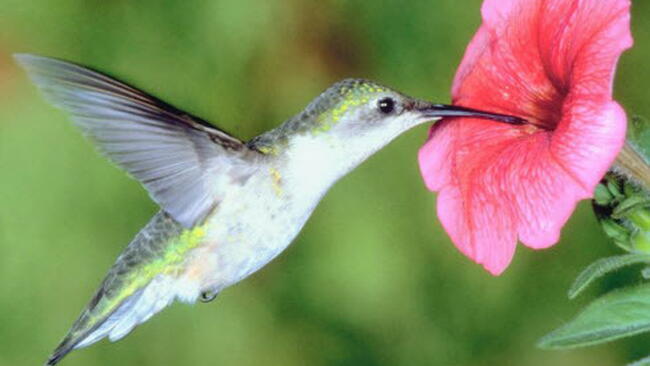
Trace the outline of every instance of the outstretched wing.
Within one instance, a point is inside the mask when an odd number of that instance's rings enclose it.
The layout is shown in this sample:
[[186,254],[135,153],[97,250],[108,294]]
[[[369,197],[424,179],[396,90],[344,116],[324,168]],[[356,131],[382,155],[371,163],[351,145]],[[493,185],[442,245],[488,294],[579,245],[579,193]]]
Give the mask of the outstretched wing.
[[247,148],[243,142],[218,129],[202,119],[195,117],[135,88],[89,68],[63,61],[34,55],[20,54],[15,57],[50,102],[71,114],[75,122],[106,156],[141,182],[155,201],[176,220],[186,227],[190,227],[202,220],[205,216],[219,201],[226,186],[245,177],[245,159],[256,152]]

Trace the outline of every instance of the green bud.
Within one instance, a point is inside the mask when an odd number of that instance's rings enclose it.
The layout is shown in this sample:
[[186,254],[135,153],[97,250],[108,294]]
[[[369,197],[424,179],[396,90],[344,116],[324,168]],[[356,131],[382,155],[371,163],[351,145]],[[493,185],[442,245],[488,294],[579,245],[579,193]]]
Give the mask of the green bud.
[[615,240],[624,242],[629,240],[629,230],[623,226],[611,219],[605,219],[601,221],[602,228],[605,232],[607,236]]
[[610,192],[607,187],[603,184],[598,184],[596,187],[594,194],[594,199],[596,203],[597,204],[601,206],[606,206],[610,204],[614,198],[614,197]]
[[650,253],[650,233],[646,231],[636,231],[631,237],[630,241],[632,245],[632,249],[637,252],[646,253]]
[[631,212],[626,216],[632,223],[642,231],[646,232],[650,231],[650,212],[646,209],[638,209]]
[[650,207],[650,200],[647,196],[639,194],[634,195],[630,196],[619,203],[614,209],[612,213],[612,217],[616,219],[630,218],[630,216],[640,211],[645,211],[647,207]]
[[608,179],[607,178],[607,183],[606,183],[608,191],[617,199],[622,199],[626,197],[622,194],[620,186],[618,180],[614,177],[613,176]]
[[633,195],[639,193],[639,191],[637,187],[636,187],[628,181],[627,180],[624,184],[624,188],[623,189],[624,195],[628,197]]

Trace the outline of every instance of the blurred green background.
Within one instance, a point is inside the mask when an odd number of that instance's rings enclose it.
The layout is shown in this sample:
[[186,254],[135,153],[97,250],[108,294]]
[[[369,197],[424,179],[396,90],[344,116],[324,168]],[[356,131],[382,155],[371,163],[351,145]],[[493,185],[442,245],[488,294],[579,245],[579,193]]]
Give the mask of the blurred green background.
[[[479,0],[377,1],[320,0],[162,1],[0,0],[0,366],[40,365],[67,331],[121,250],[156,210],[143,188],[97,154],[61,112],[46,104],[11,59],[12,52],[30,52],[72,60],[107,71],[247,139],[288,119],[333,82],[345,77],[365,77],[378,80],[412,95],[448,103],[451,80],[469,39],[480,23]],[[535,340],[573,316],[588,300],[622,282],[638,282],[637,272],[623,272],[598,284],[589,294],[569,303],[565,292],[580,269],[597,258],[618,252],[598,228],[587,201],[583,203],[564,230],[560,245],[538,253],[520,246],[512,266],[497,279],[461,255],[443,232],[434,212],[435,196],[426,191],[417,171],[416,152],[428,133],[425,125],[404,135],[334,187],[290,249],[254,276],[225,292],[214,303],[191,306],[175,304],[117,344],[105,342],[71,354],[62,365],[532,365],[617,365],[647,355],[650,337],[644,336],[580,350],[559,352],[536,350]],[[621,59],[616,94],[629,113],[649,116],[650,2],[638,0],[633,3],[633,31],[637,45]]]

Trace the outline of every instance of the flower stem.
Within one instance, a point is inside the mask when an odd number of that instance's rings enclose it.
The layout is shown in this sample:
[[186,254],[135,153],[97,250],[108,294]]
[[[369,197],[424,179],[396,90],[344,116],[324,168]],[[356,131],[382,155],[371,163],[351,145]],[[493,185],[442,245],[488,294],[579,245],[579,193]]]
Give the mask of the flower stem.
[[635,146],[628,141],[627,140],[616,159],[613,167],[616,172],[621,173],[630,178],[645,190],[650,192],[650,165],[648,162]]

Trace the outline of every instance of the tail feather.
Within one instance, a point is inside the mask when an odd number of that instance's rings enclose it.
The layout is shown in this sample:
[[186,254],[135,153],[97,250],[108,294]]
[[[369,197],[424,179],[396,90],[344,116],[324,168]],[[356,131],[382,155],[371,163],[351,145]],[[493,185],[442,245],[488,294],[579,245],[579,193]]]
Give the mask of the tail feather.
[[174,285],[176,279],[166,276],[159,276],[152,281],[146,288],[142,290],[137,301],[133,302],[129,307],[128,312],[122,316],[116,318],[114,323],[100,329],[105,333],[101,336],[108,336],[109,340],[114,342],[122,338],[138,325],[145,322],[154,315],[170,304],[177,296]]
[[[179,252],[179,248],[193,248],[195,244],[186,240],[200,240],[202,236],[197,236],[186,230],[162,210],[141,231],[118,258],[104,280],[100,288],[64,339],[49,358],[46,365],[53,366],[72,350],[88,346],[104,338],[115,341],[125,336],[138,325],[146,321],[177,298],[182,301],[191,303],[195,301],[201,292],[200,278],[188,276],[186,267],[193,262],[187,260],[187,251]],[[204,233],[199,227],[197,233]]]
[[[159,275],[143,288],[126,298],[110,312],[98,318],[92,315],[94,309],[90,308],[84,312],[74,325],[66,337],[55,350],[46,363],[47,366],[52,366],[59,362],[63,357],[73,350],[86,347],[106,337],[113,342],[122,338],[132,331],[136,326],[146,321],[171,303],[181,294],[187,294],[188,290],[184,282],[174,277],[163,275]],[[191,298],[184,296],[180,299],[191,302]],[[102,299],[92,300],[101,305]],[[194,291],[198,297],[199,291]]]
[[[56,364],[71,351],[92,345],[106,336],[105,329],[111,329],[119,319],[123,317],[126,312],[132,307],[132,303],[140,297],[137,293],[127,299],[111,314],[107,318],[103,323],[98,323],[95,326],[80,334],[77,329],[83,326],[86,322],[88,311],[84,312],[81,317],[77,320],[68,334],[52,353],[45,365],[52,366]],[[93,299],[91,304],[97,299]]]
[[97,329],[92,330],[74,346],[74,349],[80,349],[92,345],[110,334],[112,329],[127,316],[131,313],[135,303],[137,303],[141,297],[143,291],[139,291],[127,299],[102,323],[98,325]]

